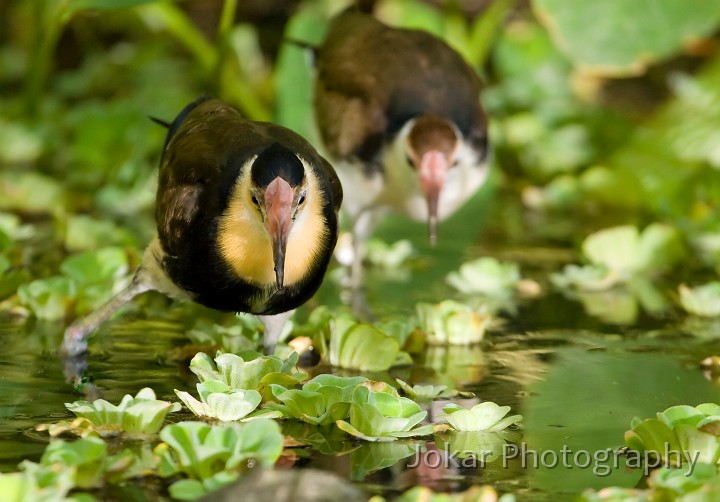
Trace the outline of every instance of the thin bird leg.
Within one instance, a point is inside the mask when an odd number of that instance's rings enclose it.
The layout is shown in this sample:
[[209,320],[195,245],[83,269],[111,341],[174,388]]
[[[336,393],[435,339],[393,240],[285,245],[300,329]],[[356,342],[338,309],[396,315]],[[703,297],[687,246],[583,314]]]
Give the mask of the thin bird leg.
[[274,315],[259,315],[257,316],[264,326],[264,351],[266,355],[273,355],[275,348],[275,346],[279,340],[287,321],[293,314],[294,310]]
[[71,357],[79,355],[87,350],[87,337],[94,331],[104,322],[119,309],[126,304],[136,296],[153,288],[145,281],[141,278],[138,269],[129,285],[109,301],[83,318],[77,320],[70,326],[65,331],[63,344],[61,348],[62,355]]
[[353,226],[352,232],[353,240],[353,259],[350,272],[350,286],[352,290],[362,289],[363,281],[363,263],[367,253],[367,243],[375,224],[376,218],[371,210],[365,210],[360,213]]

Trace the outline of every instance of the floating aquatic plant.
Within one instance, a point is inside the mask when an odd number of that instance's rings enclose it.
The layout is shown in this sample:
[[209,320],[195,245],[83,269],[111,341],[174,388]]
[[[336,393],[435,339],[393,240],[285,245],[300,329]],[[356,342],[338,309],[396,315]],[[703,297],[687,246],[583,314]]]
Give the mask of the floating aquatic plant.
[[0,499],[7,501],[45,502],[74,500],[78,502],[87,502],[97,500],[90,495],[83,493],[76,493],[68,497],[68,492],[74,488],[88,489],[102,486],[106,481],[118,482],[137,473],[133,468],[138,462],[136,456],[128,449],[114,455],[109,455],[106,443],[99,438],[91,437],[70,442],[59,440],[51,442],[46,448],[38,464],[25,460],[20,464],[21,472],[0,475]]
[[234,421],[243,419],[256,409],[262,400],[260,393],[254,390],[231,389],[224,382],[209,380],[196,385],[200,399],[199,401],[187,392],[175,390],[176,394],[187,407],[196,415],[211,418],[215,418],[222,421]]
[[478,432],[482,431],[491,432],[496,432],[501,431],[514,424],[519,423],[523,419],[522,415],[516,415],[506,416],[509,412],[511,408],[508,406],[500,406],[491,401],[486,401],[474,406],[470,409],[465,408],[453,403],[447,405],[442,408],[445,413],[444,418],[454,430],[465,432]]
[[[122,450],[118,453],[110,455],[106,443],[101,439],[94,436],[71,441],[55,440],[50,443],[44,451],[40,461],[41,465],[58,467],[72,470],[74,486],[82,488],[91,488],[101,486],[105,481],[118,482],[138,474],[143,460],[129,449]],[[149,467],[154,467],[154,463]]]
[[435,344],[467,345],[477,343],[483,339],[485,332],[491,321],[491,314],[480,312],[465,304],[449,300],[446,300],[437,304],[420,303],[416,304],[416,310],[419,328],[426,336],[428,343]]
[[574,265],[567,265],[562,273],[551,276],[552,283],[562,288],[572,287],[584,290],[601,290],[611,288],[618,284],[625,284],[634,277],[643,275],[648,276],[655,275],[664,271],[676,263],[683,254],[683,250],[678,232],[670,226],[655,223],[648,226],[641,232],[635,226],[621,226],[605,229],[589,235],[582,244],[582,251],[589,264],[581,267]]
[[394,388],[381,382],[365,382],[354,389],[350,408],[349,421],[337,420],[337,426],[344,431],[356,437],[369,441],[392,441],[402,437],[422,436],[432,433],[432,425],[415,427],[427,417],[427,412],[422,410],[418,404],[408,398],[400,397]]
[[519,267],[516,263],[502,262],[492,257],[482,257],[462,264],[458,271],[451,272],[446,278],[446,282],[451,286],[464,294],[478,294],[490,296],[508,296],[512,294],[516,286],[521,279]]
[[373,238],[368,241],[366,259],[373,265],[389,270],[395,270],[402,266],[415,252],[411,242],[406,239],[398,240],[390,245],[381,239]]
[[341,377],[328,374],[322,374],[305,383],[301,389],[288,389],[279,385],[271,385],[273,396],[283,404],[269,404],[268,408],[280,411],[284,416],[301,420],[314,425],[328,425],[348,417],[352,395],[356,387],[368,379],[364,377]]
[[72,300],[76,295],[76,285],[69,278],[61,276],[55,276],[45,279],[38,279],[26,284],[21,285],[17,291],[19,303],[31,311],[38,319],[53,320],[57,320],[64,319],[68,312],[69,306]]
[[201,345],[211,345],[219,348],[222,352],[235,353],[256,349],[261,329],[259,321],[251,319],[245,316],[237,316],[233,323],[228,326],[217,324],[204,319],[198,320],[187,334],[194,344]]
[[720,495],[720,478],[717,465],[698,463],[690,470],[683,468],[662,467],[654,471],[647,481],[648,489],[612,487],[604,488],[598,491],[585,490],[579,500],[583,502],[633,502],[676,501],[681,502],[717,500]]
[[395,378],[399,386],[408,397],[418,402],[429,401],[442,397],[448,397],[456,394],[458,392],[453,389],[448,389],[448,386],[444,385],[410,385],[406,382],[398,378]]
[[[385,371],[398,362],[398,358],[402,356],[398,340],[367,323],[360,323],[344,317],[338,317],[330,322],[330,340],[326,356],[329,363],[334,366],[338,367],[363,371]],[[408,362],[409,356],[404,357],[401,361]]]
[[63,502],[75,499],[75,500],[94,501],[95,499],[91,497],[81,499],[79,493],[73,498],[66,497],[74,485],[73,470],[69,469],[37,464],[26,460],[21,465],[22,471],[0,474],[0,491],[3,500],[11,502]]
[[157,400],[153,390],[149,388],[142,388],[136,396],[126,395],[122,398],[121,402],[116,406],[103,399],[99,399],[92,402],[80,401],[65,404],[66,408],[72,412],[78,417],[83,418],[91,422],[96,429],[102,434],[122,431],[132,433],[155,434],[160,429],[167,414],[180,410],[180,404]]
[[155,453],[161,459],[157,470],[161,476],[166,477],[181,474],[189,478],[174,482],[169,489],[171,497],[182,500],[193,500],[230,483],[238,477],[240,471],[247,469],[250,460],[263,467],[272,467],[283,451],[283,436],[277,423],[273,420],[262,419],[241,424],[229,424],[221,426],[213,426],[200,422],[183,422],[166,426],[160,433],[160,438],[164,441],[155,448]]
[[712,403],[705,403],[694,407],[683,405],[671,407],[657,414],[656,418],[642,420],[636,416],[631,423],[631,429],[625,432],[625,442],[630,449],[642,452],[649,452],[662,459],[665,465],[678,465],[691,459],[695,462],[701,462],[714,464],[720,460],[720,405]]
[[681,306],[688,312],[695,315],[703,317],[720,317],[720,282],[715,281],[697,287],[691,288],[683,284],[679,286],[679,297]]
[[256,390],[263,394],[270,384],[279,384],[292,387],[306,376],[294,370],[299,355],[294,353],[288,358],[283,360],[275,356],[265,356],[253,351],[246,351],[238,355],[234,354],[218,352],[214,360],[204,353],[199,353],[191,360],[190,370],[197,375],[201,382],[210,381],[220,381],[232,390]]

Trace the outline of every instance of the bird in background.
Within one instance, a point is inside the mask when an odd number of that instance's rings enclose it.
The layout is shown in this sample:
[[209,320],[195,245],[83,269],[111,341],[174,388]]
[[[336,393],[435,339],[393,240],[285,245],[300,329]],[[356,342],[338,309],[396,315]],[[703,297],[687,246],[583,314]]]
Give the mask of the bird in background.
[[424,31],[392,28],[375,19],[360,2],[360,6],[346,10],[332,20],[324,43],[316,50],[315,116],[321,137],[345,189],[344,210],[351,220],[354,252],[351,273],[352,287],[361,286],[362,265],[368,239],[377,223],[390,211],[428,223],[430,242],[435,244],[438,234],[438,222],[453,214],[477,191],[487,177],[487,120],[479,100],[481,84],[475,72],[462,57],[444,42]]
[[106,304],[69,327],[64,334],[63,353],[73,357],[86,351],[88,335],[132,298],[149,290],[156,290],[174,298],[190,300],[217,310],[257,314],[265,327],[264,343],[266,352],[271,352],[293,310],[307,301],[320,286],[337,240],[339,210],[343,195],[339,180],[330,164],[302,137],[281,126],[246,120],[234,109],[218,99],[201,98],[187,106],[169,126],[161,160],[156,201],[157,236],[147,248],[129,286]]

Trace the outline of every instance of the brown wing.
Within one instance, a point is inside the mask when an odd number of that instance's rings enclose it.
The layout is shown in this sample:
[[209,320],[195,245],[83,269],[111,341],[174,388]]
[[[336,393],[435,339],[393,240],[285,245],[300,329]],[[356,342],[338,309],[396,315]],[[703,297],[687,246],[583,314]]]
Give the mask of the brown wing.
[[343,158],[354,155],[371,162],[385,140],[396,132],[411,118],[424,114],[438,115],[453,121],[466,136],[477,130],[485,130],[485,119],[479,103],[480,82],[474,72],[459,55],[443,42],[426,32],[389,28],[370,16],[355,12],[346,12],[333,19],[325,42],[318,52],[315,104],[316,116],[321,134],[331,154]]
[[332,155],[339,158],[346,158],[352,155],[361,155],[370,143],[377,142],[376,138],[382,138],[387,125],[384,112],[388,101],[388,96],[376,90],[381,87],[377,75],[362,63],[366,42],[375,38],[383,26],[372,18],[347,12],[337,17],[331,25],[325,42],[319,50],[317,60],[317,76],[315,90],[315,112],[318,125],[323,141]]
[[[200,206],[199,202],[205,192],[218,178],[225,164],[225,156],[223,144],[228,144],[223,138],[228,130],[237,134],[238,122],[245,122],[237,111],[221,101],[204,98],[189,105],[179,115],[170,127],[160,167],[156,205],[156,217],[159,238],[165,252],[171,255],[175,255],[182,246],[187,244],[186,234],[191,227],[190,223],[198,214]],[[206,206],[210,212],[213,208]]]

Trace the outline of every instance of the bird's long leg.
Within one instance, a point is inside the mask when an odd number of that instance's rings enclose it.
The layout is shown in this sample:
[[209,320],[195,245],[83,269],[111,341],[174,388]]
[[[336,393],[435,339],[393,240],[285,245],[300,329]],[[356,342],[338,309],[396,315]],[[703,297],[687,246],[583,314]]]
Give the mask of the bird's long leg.
[[363,281],[363,263],[367,253],[367,246],[368,240],[375,225],[376,218],[371,210],[366,210],[361,212],[354,223],[352,231],[353,241],[353,259],[350,272],[350,286],[353,290],[362,289]]
[[275,347],[281,335],[287,321],[293,314],[295,310],[289,310],[291,311],[273,315],[257,315],[264,327],[264,352],[268,355],[273,355]]
[[109,301],[83,318],[77,320],[70,326],[65,331],[61,352],[65,357],[73,357],[83,353],[87,350],[87,339],[91,333],[95,330],[114,313],[136,296],[153,288],[147,281],[143,280],[142,275],[138,269],[129,285]]
[[360,213],[353,226],[353,259],[350,272],[350,302],[352,311],[360,318],[369,322],[373,321],[374,317],[367,302],[363,279],[363,263],[367,255],[367,247],[368,241],[372,232],[383,213],[379,211],[368,209]]

